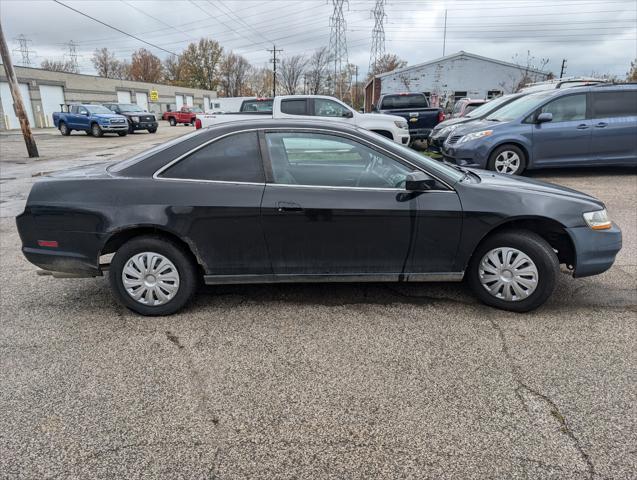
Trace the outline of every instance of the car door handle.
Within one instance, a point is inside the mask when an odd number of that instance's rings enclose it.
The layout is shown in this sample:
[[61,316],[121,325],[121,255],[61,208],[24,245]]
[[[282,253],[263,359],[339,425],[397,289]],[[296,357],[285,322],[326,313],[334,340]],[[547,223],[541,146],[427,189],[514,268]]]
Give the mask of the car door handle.
[[608,124],[605,122],[601,122],[595,125],[598,128],[603,128],[607,126]]
[[589,127],[589,125],[585,124],[581,124],[577,126],[577,129],[583,130],[584,129],[588,129]]
[[301,211],[303,210],[301,206],[299,204],[290,202],[278,202],[277,206],[279,212],[288,212]]

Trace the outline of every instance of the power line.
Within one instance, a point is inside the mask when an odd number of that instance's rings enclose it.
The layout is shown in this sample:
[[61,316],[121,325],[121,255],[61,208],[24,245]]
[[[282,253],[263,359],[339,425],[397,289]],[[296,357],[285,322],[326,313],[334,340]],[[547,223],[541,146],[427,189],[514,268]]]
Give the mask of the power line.
[[65,4],[58,0],[52,0],[56,3],[66,8],[82,15],[88,18],[105,26],[137,40],[148,45],[173,55],[178,55],[174,52],[170,51],[152,43],[146,41],[134,35],[124,31],[87,14]]

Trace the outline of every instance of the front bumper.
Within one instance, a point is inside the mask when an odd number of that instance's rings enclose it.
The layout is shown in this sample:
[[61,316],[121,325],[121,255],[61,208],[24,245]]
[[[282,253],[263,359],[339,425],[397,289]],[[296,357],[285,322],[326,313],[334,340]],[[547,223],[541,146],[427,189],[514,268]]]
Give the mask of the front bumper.
[[115,132],[128,131],[128,125],[129,124],[126,123],[122,124],[101,124],[99,125],[103,132]]
[[[442,147],[442,153],[444,160],[454,163],[460,166],[484,169],[487,167],[488,158],[487,155],[482,155],[478,148],[474,148],[462,146],[449,145],[445,143]],[[470,144],[474,142],[467,142]]]
[[566,229],[575,247],[575,263],[573,276],[577,278],[600,274],[609,269],[615,261],[615,257],[622,247],[622,233],[618,226],[613,223],[611,229],[594,231],[589,226],[569,228]]
[[141,130],[156,129],[158,128],[158,124],[155,120],[155,122],[131,122],[131,124],[133,128],[133,130]]

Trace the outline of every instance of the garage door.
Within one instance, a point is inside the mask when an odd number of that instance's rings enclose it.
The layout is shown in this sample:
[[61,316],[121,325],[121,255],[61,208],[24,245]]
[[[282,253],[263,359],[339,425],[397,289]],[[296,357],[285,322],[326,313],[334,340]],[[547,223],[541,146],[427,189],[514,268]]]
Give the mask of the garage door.
[[131,104],[131,95],[130,91],[117,91],[118,104],[119,103]]
[[184,99],[183,95],[176,95],[175,98],[176,110],[180,110],[184,105]]
[[138,106],[142,108],[146,111],[148,111],[148,97],[147,93],[143,92],[136,92],[136,102]]
[[191,107],[194,106],[193,96],[186,95],[186,105]]
[[[0,99],[7,124],[9,129],[16,129],[21,128],[13,107],[13,101],[8,82],[0,82]],[[27,111],[27,116],[31,126],[35,128],[35,124],[30,96],[28,88],[28,84],[20,83],[19,86],[24,104]]]
[[204,96],[204,111],[206,111],[206,112],[210,110],[210,101],[209,97]]
[[43,85],[39,86],[43,111],[44,123],[44,127],[53,127],[54,125],[52,117],[53,112],[60,111],[60,104],[65,103],[63,88],[62,86]]

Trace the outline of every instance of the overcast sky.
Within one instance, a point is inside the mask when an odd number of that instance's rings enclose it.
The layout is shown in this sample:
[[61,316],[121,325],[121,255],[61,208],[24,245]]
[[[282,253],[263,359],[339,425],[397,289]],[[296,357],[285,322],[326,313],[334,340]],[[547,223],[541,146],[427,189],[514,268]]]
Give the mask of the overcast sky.
[[[637,53],[637,0],[386,0],[385,13],[386,52],[397,54],[411,65],[434,59],[442,55],[445,9],[447,13],[447,55],[461,50],[510,62],[514,56],[525,59],[529,50],[534,57],[550,59],[546,69],[558,74],[562,59],[567,58],[567,75],[614,74],[623,78]],[[283,50],[282,56],[309,53],[317,47],[329,44],[332,0],[82,0],[60,0],[65,4],[171,52],[179,53],[188,43],[201,37],[208,37],[219,41],[225,49],[240,53],[257,66],[265,66],[270,55],[266,50],[274,43]],[[59,60],[64,58],[66,41],[77,42],[81,73],[95,73],[90,61],[94,48],[108,47],[120,58],[129,58],[134,50],[144,46],[163,59],[168,53],[126,36],[49,0],[0,0],[0,18],[10,49],[17,48],[16,36],[23,34],[30,40],[32,66],[38,66],[45,58]],[[344,12],[350,62],[358,65],[362,75],[367,69],[374,21],[371,12],[376,0],[350,0]],[[14,53],[14,63],[21,64],[21,54]]]

